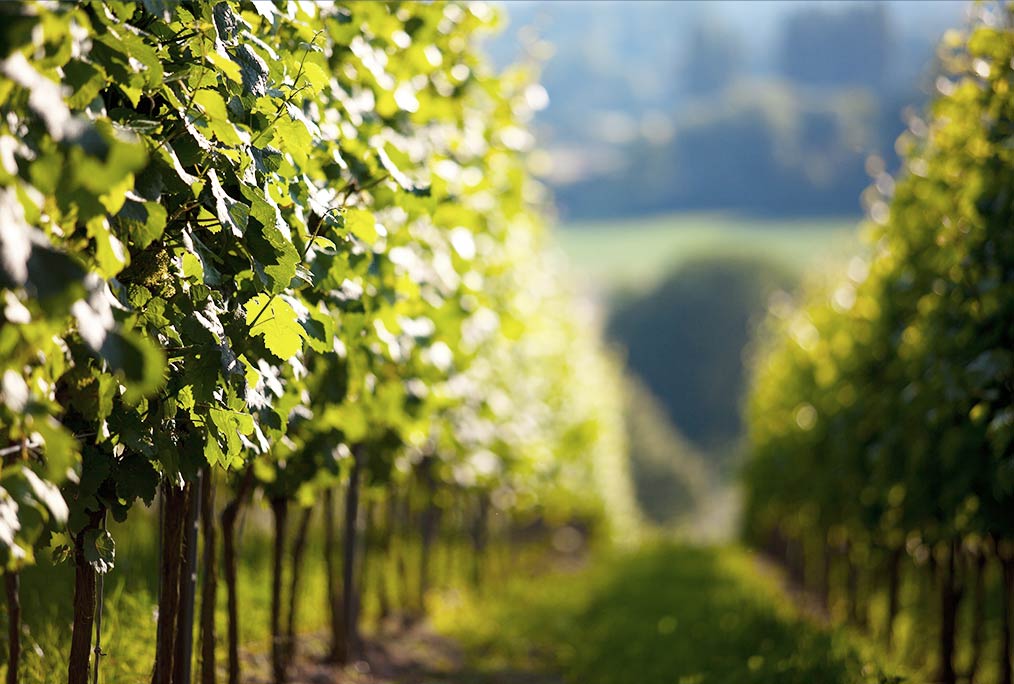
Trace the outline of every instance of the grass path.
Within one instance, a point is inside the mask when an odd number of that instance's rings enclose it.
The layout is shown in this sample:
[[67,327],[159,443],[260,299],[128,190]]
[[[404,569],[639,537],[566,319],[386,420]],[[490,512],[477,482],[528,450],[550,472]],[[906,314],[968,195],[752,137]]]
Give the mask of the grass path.
[[[518,576],[479,597],[447,593],[437,602],[432,626],[420,626],[372,640],[367,647],[369,667],[362,663],[341,672],[315,663],[312,654],[323,650],[323,643],[303,642],[304,656],[291,684],[841,684],[901,682],[886,675],[853,638],[800,613],[778,572],[749,552],[736,548],[666,545],[617,556],[601,557],[578,568]],[[259,671],[247,684],[268,684],[266,659]]]
[[535,577],[518,577],[486,598],[448,597],[438,606],[434,622],[439,630],[462,643],[469,663],[481,663],[487,671],[508,668],[533,672],[556,672],[571,684],[846,684],[899,681],[885,676],[858,643],[843,632],[830,631],[800,613],[774,573],[750,553],[736,548],[665,546],[594,562],[582,570]]

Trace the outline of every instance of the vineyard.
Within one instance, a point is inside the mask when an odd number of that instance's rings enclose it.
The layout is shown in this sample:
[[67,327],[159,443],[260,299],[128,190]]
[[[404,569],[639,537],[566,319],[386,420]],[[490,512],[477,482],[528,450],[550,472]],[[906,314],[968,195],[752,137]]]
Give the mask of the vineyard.
[[[745,252],[751,244],[800,270],[810,248],[833,240],[859,253],[774,295],[753,342],[732,352],[747,357],[743,462],[737,461],[736,374],[715,355],[708,377],[653,373],[671,393],[630,381],[595,304],[577,287],[544,222],[552,202],[532,173],[533,119],[548,99],[532,62],[496,70],[480,47],[505,10],[480,3],[90,1],[0,5],[0,564],[4,579],[0,668],[7,682],[105,684],[436,682],[637,684],[914,682],[1014,684],[1014,9],[982,4],[971,29],[944,36],[934,100],[897,143],[904,167],[896,178],[874,164],[861,248],[834,229],[745,227],[731,218],[676,240],[684,254],[722,234]],[[671,235],[649,221],[641,236],[567,231],[575,253],[602,239],[616,268],[595,260],[595,280],[654,282]],[[645,340],[682,282],[727,285],[750,268],[779,288],[789,279],[738,257],[693,267],[609,326]],[[733,488],[718,472],[740,477],[742,546],[677,543],[647,519],[694,507],[701,527]],[[672,429],[651,392],[723,414],[719,466]],[[674,361],[668,341],[627,347],[673,369],[702,365],[702,355]],[[696,295],[694,313],[671,327],[707,329],[719,304]],[[741,309],[727,320],[745,321],[761,290],[744,276]],[[382,673],[408,647],[423,652],[419,663]],[[633,463],[643,446],[653,461]]]
[[848,262],[843,274],[814,281],[794,307],[786,301],[774,308],[759,357],[749,412],[753,458],[748,466],[745,522],[751,539],[781,558],[799,582],[811,586],[827,607],[836,604],[849,621],[877,635],[885,646],[906,653],[928,682],[993,681],[1010,684],[1014,590],[1014,255],[1014,160],[1010,144],[1014,123],[1011,10],[983,6],[983,22],[966,38],[950,33],[942,49],[946,72],[935,85],[941,94],[924,119],[914,120],[899,144],[905,155],[905,173],[896,181],[883,174],[870,191],[869,249]]
[[[77,5],[19,4],[4,6],[0,99],[3,103],[2,145],[2,392],[3,464],[0,494],[0,559],[6,575],[7,682],[19,681],[19,662],[32,663],[32,681],[87,682],[100,671],[104,580],[121,563],[110,523],[136,518],[157,541],[157,620],[151,682],[190,682],[193,654],[200,653],[200,682],[213,682],[223,655],[229,683],[240,682],[239,626],[245,611],[236,576],[244,511],[255,498],[271,510],[271,659],[274,681],[283,682],[293,655],[297,600],[316,510],[328,573],[331,660],[341,663],[358,657],[363,549],[389,548],[402,537],[417,540],[391,592],[405,616],[421,612],[435,546],[451,529],[465,532],[477,571],[489,536],[566,521],[587,526],[626,525],[623,451],[611,389],[617,372],[546,252],[538,218],[539,188],[525,175],[526,121],[540,96],[524,69],[493,75],[474,51],[474,40],[496,17],[487,6],[356,4],[350,7],[266,3],[96,2]],[[51,554],[74,566],[72,628],[56,654],[23,653],[19,583],[41,556]],[[218,654],[216,608],[225,593],[225,654]]]

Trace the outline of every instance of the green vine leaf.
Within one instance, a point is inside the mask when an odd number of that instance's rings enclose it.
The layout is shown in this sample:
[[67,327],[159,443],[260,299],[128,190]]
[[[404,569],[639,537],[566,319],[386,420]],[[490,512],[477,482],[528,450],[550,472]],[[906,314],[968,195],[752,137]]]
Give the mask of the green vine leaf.
[[104,529],[93,529],[86,530],[83,542],[84,558],[98,574],[105,574],[112,570],[115,563],[115,543],[108,531]]
[[290,304],[282,298],[259,293],[247,302],[245,306],[247,324],[249,325],[251,335],[262,335],[266,347],[279,358],[285,360],[292,358],[302,349],[302,341],[306,334],[299,322],[299,317]]

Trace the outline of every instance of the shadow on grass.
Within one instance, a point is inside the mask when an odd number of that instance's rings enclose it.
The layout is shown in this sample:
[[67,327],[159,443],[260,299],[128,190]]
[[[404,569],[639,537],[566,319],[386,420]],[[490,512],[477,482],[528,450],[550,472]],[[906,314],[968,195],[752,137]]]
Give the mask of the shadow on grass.
[[557,676],[544,673],[537,673],[506,669],[508,670],[487,671],[467,669],[455,673],[430,675],[425,684],[562,684],[563,680]]

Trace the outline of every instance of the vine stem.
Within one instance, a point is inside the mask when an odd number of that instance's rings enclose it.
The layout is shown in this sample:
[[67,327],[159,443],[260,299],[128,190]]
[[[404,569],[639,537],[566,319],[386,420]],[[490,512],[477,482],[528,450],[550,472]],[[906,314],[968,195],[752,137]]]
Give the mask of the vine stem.
[[183,571],[180,577],[179,607],[177,617],[176,652],[173,665],[173,682],[187,683],[191,682],[193,643],[193,630],[196,588],[198,569],[198,537],[202,498],[201,494],[202,482],[206,472],[202,469],[198,471],[195,481],[191,484],[186,509],[186,528],[183,535],[182,550]]
[[240,679],[239,642],[238,626],[239,622],[238,611],[238,603],[236,539],[236,519],[244,503],[254,487],[255,483],[252,467],[248,466],[245,470],[234,497],[221,511],[219,518],[221,524],[223,553],[222,562],[227,595],[228,684],[239,684]]
[[[93,684],[98,684],[100,667],[100,659],[104,654],[101,649],[103,607],[104,585],[104,573],[96,573],[96,601],[95,624],[95,645],[94,650],[95,658],[93,680]],[[106,512],[103,510],[100,526],[100,530],[106,530]]]
[[215,523],[215,485],[213,479],[213,472],[210,466],[204,466],[201,484],[201,528],[203,559],[203,569],[200,623],[201,631],[201,667],[200,680],[201,684],[216,684],[216,650],[215,615],[217,584],[217,553],[218,547]]
[[349,663],[359,645],[358,640],[357,624],[355,575],[357,542],[360,474],[362,466],[362,446],[356,445],[352,451],[353,461],[346,492],[342,568],[343,585],[342,589],[343,631],[345,639],[338,654],[338,662]]
[[16,453],[24,454],[25,451],[34,451],[41,447],[42,443],[28,443],[27,440],[23,440],[16,445],[0,449],[0,457],[4,457]]
[[8,659],[6,680],[7,684],[17,684],[19,673],[19,664],[21,648],[21,635],[22,629],[20,595],[20,576],[18,570],[9,570],[4,573],[4,579],[7,605],[8,637]]

